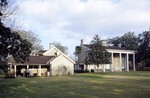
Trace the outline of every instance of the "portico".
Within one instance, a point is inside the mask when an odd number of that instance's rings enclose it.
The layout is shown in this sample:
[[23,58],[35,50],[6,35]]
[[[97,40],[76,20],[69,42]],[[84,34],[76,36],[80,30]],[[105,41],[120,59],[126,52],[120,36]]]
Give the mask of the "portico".
[[119,50],[115,49],[106,49],[110,54],[111,52],[111,60],[112,62],[110,66],[112,72],[115,71],[124,71],[122,70],[127,71],[128,71],[132,69],[135,71],[135,51],[127,50],[121,50],[117,49]]
[[[121,72],[124,71],[128,71],[132,70],[135,71],[135,51],[129,50],[126,49],[120,46],[116,47],[118,46],[108,46],[110,45],[106,46],[108,45],[105,46],[108,53],[109,52],[111,55],[111,57],[109,58],[111,63],[109,64],[101,64],[98,66],[92,64],[88,65],[86,65],[86,71],[87,70],[96,72],[98,70],[104,72],[110,71],[112,72],[117,71]],[[83,44],[83,41],[81,41],[81,45],[80,46],[82,51],[81,52],[79,55],[79,65],[77,66],[85,65],[84,62],[85,59],[89,50],[91,49],[91,46],[88,44]],[[75,70],[82,70],[78,68],[80,67],[76,67],[77,69]],[[85,70],[84,68],[81,69],[84,69]]]

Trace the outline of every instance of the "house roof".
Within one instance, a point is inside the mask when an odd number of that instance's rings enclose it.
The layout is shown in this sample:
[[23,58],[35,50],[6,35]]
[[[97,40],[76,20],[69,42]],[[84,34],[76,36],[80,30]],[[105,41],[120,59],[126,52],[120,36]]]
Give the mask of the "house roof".
[[[122,48],[114,46],[107,46],[106,49],[110,49],[123,50],[127,50],[124,48]],[[91,48],[91,45],[87,44],[82,45],[86,47],[88,48]]]
[[[41,50],[36,54],[41,54],[43,55],[33,56],[29,56],[29,60],[24,62],[25,63],[14,63],[12,64],[19,65],[45,65],[49,64],[54,61],[62,55],[71,62],[75,64],[75,62],[63,53],[58,49],[55,47],[50,48],[52,49],[46,50]],[[50,55],[52,54],[48,55],[46,55],[44,54],[53,50],[53,49],[58,50],[56,51],[61,53],[58,55]]]
[[38,54],[42,54],[46,52],[48,50],[41,50],[36,53]]
[[29,64],[32,65],[33,64],[38,65],[43,64],[47,64],[48,61],[56,57],[52,56],[30,56],[28,61],[27,61],[23,63],[16,63],[17,65],[21,64],[19,65],[24,65],[25,63],[25,65]]
[[114,46],[107,46],[106,49],[110,49],[123,50],[127,50],[127,49]]
[[48,50],[41,50],[37,53],[43,53],[47,51]]

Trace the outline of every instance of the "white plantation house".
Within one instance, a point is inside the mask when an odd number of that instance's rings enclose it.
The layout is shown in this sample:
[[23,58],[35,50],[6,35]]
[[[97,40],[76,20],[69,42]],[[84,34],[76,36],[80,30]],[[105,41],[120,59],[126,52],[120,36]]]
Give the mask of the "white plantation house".
[[10,70],[15,72],[15,76],[20,75],[24,75],[25,70],[28,69],[29,69],[30,73],[30,76],[38,76],[55,75],[70,74],[74,74],[74,66],[75,62],[66,55],[63,53],[58,49],[54,46],[52,48],[51,46],[49,50],[43,50],[39,51],[36,55],[31,55],[29,58],[29,60],[23,63],[9,62],[10,68]]
[[[104,72],[107,71],[112,71],[110,72],[117,71],[125,71],[134,70],[135,72],[135,51],[127,50],[123,48],[119,47],[111,46],[105,46],[107,47],[106,49],[110,54],[111,52],[111,62],[113,63],[109,64],[103,64],[99,66],[99,70]],[[83,40],[81,40],[81,46],[80,44],[81,49],[81,53],[79,55],[79,65],[77,65],[75,66],[75,70],[83,70],[81,71],[87,70],[91,71],[92,70],[97,71],[97,66],[95,65],[86,65],[84,64],[84,60],[88,51],[89,51],[90,47],[90,45],[86,44],[83,43]]]

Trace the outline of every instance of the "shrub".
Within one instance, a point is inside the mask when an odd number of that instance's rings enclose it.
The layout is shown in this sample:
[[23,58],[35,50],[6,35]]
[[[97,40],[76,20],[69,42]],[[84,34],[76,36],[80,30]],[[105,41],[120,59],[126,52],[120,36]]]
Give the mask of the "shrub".
[[7,72],[6,73],[6,77],[4,78],[15,78],[15,73],[16,72],[12,71],[13,72],[9,71]]

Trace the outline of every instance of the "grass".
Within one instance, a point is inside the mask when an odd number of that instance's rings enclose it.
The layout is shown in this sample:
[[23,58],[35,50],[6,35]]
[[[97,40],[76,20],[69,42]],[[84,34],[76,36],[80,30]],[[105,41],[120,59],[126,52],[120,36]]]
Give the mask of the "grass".
[[142,72],[126,72],[106,73],[95,74],[93,73],[76,74],[73,76],[63,76],[43,77],[20,78],[8,79],[0,78],[0,98],[150,98],[150,72],[144,72],[140,71]]

